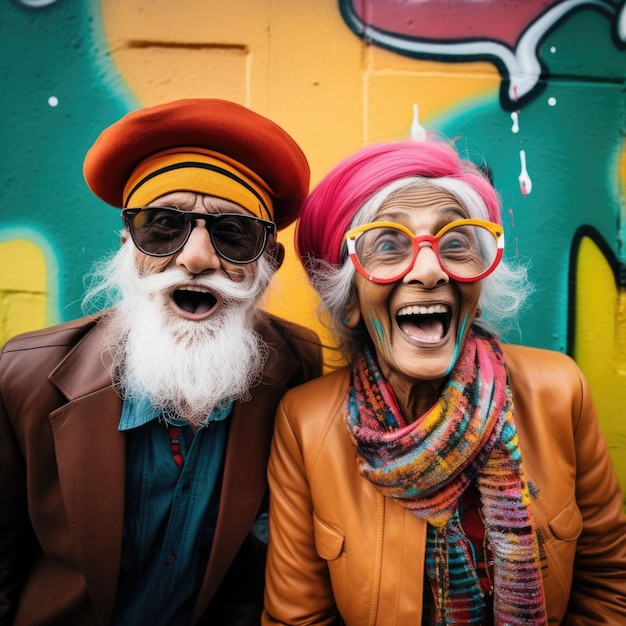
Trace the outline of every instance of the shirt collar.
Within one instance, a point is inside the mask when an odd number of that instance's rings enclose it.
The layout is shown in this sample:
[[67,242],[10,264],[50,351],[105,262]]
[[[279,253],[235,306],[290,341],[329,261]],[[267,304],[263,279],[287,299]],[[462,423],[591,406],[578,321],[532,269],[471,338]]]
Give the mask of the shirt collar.
[[[162,410],[154,407],[148,398],[144,397],[139,399],[134,399],[124,398],[121,417],[118,427],[119,432],[133,429],[144,425],[155,419],[162,419],[175,426],[184,426],[189,424],[183,420],[166,419],[162,414]],[[233,401],[224,401],[212,411],[201,427],[207,426],[214,422],[221,421],[227,418],[232,409]]]

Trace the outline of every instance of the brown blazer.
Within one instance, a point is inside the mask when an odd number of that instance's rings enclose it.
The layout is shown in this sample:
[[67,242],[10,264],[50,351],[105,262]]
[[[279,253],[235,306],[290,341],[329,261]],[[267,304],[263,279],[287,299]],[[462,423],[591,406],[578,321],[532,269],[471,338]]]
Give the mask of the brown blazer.
[[[43,624],[84,625],[107,624],[113,609],[119,573],[123,523],[125,470],[125,438],[118,430],[122,401],[114,390],[101,348],[108,323],[105,318],[90,317],[14,338],[4,348],[0,357],[0,624],[28,625]],[[286,389],[321,374],[321,351],[315,333],[270,316],[265,316],[258,330],[272,347],[262,382],[251,390],[252,400],[234,404],[227,447],[219,513],[213,548],[194,611],[193,623],[229,624],[249,622],[247,616],[218,617],[231,611],[244,613],[248,602],[253,603],[260,590],[247,589],[247,582],[262,584],[262,558],[258,562],[261,572],[253,572],[253,551],[249,531],[266,504],[266,468],[276,407]]]
[[[266,597],[263,624],[338,624],[342,621],[350,626],[421,624],[426,530],[426,523],[396,503],[382,496],[359,472],[343,417],[350,372],[345,368],[289,392],[279,406],[269,469],[270,493],[270,542],[267,561]],[[622,499],[585,379],[573,361],[560,353],[507,345],[505,351],[525,474],[539,492],[532,504],[535,523],[548,557],[543,579],[549,624],[626,625],[626,517],[622,512]]]

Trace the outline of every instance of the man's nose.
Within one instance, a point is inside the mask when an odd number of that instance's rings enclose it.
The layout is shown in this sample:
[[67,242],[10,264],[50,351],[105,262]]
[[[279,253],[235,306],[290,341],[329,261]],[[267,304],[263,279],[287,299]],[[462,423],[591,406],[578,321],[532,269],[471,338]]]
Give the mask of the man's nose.
[[196,275],[204,273],[208,271],[220,269],[221,265],[220,258],[215,249],[211,241],[209,233],[204,220],[196,220],[189,236],[185,244],[178,254],[175,261],[177,266],[185,268],[190,273]]
[[427,288],[432,288],[440,285],[445,284],[449,281],[449,277],[440,265],[437,254],[430,243],[423,242],[419,244],[416,256],[409,270],[402,280],[406,283],[417,283],[422,285]]

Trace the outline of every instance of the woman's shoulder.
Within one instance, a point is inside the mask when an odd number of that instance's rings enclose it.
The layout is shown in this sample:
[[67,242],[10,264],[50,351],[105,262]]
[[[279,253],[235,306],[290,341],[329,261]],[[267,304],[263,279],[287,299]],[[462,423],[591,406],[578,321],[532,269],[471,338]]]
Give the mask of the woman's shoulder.
[[289,428],[298,433],[302,439],[313,439],[324,438],[328,433],[329,429],[334,430],[333,425],[341,424],[341,430],[346,430],[343,426],[343,421],[350,384],[350,367],[343,367],[287,391],[281,401],[277,417],[277,423],[281,424],[285,421],[290,424]]
[[531,403],[535,408],[542,407],[542,411],[547,411],[549,406],[558,414],[578,415],[583,411],[590,410],[593,402],[587,379],[573,358],[560,352],[538,348],[515,345],[504,345],[503,348],[508,378],[516,398],[516,405]]
[[548,382],[556,379],[560,381],[569,380],[573,382],[582,378],[582,373],[574,360],[568,355],[557,351],[513,344],[503,344],[504,358],[510,378],[524,379],[530,382],[534,381],[538,382],[543,381]]
[[572,361],[571,357],[563,353],[554,350],[515,344],[507,344],[505,343],[501,345],[507,361],[510,359],[533,361],[534,360],[540,361],[545,359],[557,361]]
[[307,408],[312,408],[316,406],[323,407],[333,403],[338,399],[344,399],[349,389],[350,381],[350,367],[346,366],[329,372],[321,376],[289,390],[285,395],[283,399],[283,403],[294,404],[306,403]]

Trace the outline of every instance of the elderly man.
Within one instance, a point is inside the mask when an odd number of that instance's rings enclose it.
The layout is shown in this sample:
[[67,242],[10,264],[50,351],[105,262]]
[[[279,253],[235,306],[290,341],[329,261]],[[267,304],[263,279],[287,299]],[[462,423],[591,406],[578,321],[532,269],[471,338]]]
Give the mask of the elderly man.
[[276,406],[286,389],[321,374],[321,352],[315,333],[261,312],[257,303],[284,257],[276,232],[296,220],[310,181],[307,160],[291,137],[273,122],[237,104],[218,100],[183,100],[133,112],[104,131],[87,154],[84,167],[86,182],[100,199],[122,209],[122,247],[99,271],[101,279],[91,296],[119,294],[115,305],[100,314],[14,338],[5,345],[0,361],[0,624],[123,624],[127,625],[258,624],[262,604],[267,461]]

